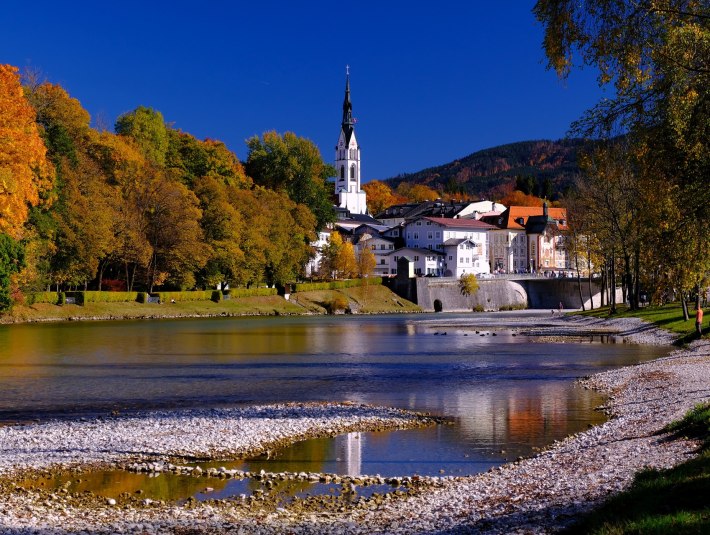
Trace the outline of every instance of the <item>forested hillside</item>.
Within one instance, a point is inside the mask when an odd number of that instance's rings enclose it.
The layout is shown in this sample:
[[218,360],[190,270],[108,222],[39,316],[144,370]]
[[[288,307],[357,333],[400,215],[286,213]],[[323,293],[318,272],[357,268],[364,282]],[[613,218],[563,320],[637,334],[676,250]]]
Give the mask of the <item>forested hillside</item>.
[[447,194],[461,194],[473,198],[480,197],[499,198],[505,195],[511,186],[516,189],[516,178],[518,185],[526,183],[524,192],[555,199],[568,188],[579,173],[578,160],[579,151],[585,146],[585,141],[578,139],[566,139],[557,141],[543,140],[512,143],[479,151],[452,162],[413,173],[403,174],[384,181],[394,189],[402,183],[425,185],[432,189]]

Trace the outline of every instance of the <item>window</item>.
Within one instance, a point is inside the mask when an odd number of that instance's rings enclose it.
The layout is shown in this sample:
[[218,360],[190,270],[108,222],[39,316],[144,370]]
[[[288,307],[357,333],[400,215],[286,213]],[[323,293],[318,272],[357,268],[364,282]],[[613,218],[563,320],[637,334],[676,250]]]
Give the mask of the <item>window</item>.
[[376,244],[372,244],[371,247],[372,250],[376,250]]
[[432,225],[431,224],[431,221],[427,221],[426,224],[428,226]]
[[414,256],[414,261],[417,262],[415,261],[419,261],[419,256],[417,255]]
[[380,244],[380,250],[385,250],[385,244]]
[[356,167],[354,164],[350,167],[350,177],[351,179],[355,179]]
[[417,221],[416,224],[416,226],[421,226],[421,221]]
[[393,244],[389,244],[388,249],[390,250],[394,250]]
[[415,240],[418,239],[419,235],[418,236],[418,232],[415,232],[414,234],[414,238]]
[[346,178],[345,177],[344,165],[341,165],[340,172],[340,178],[342,179]]
[[397,262],[399,258],[398,256],[394,256],[394,261]]
[[428,232],[428,235],[427,236],[429,240],[433,239],[433,234],[432,232]]
[[385,265],[386,263],[386,261],[383,257],[380,261],[380,265]]
[[449,261],[453,260],[452,255],[449,255],[448,258]]
[[441,236],[441,235],[440,231],[436,231],[435,236],[437,237],[435,238],[440,238]]

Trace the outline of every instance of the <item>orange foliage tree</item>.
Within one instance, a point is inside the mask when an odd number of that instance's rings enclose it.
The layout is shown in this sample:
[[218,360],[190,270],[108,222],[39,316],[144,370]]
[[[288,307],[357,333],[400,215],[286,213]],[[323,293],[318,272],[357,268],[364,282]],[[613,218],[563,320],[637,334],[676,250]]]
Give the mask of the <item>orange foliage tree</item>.
[[390,186],[385,183],[378,180],[373,180],[361,186],[367,195],[367,205],[370,213],[377,214],[389,207],[407,200],[403,197],[394,193]]
[[36,113],[25,97],[16,68],[8,65],[0,65],[0,231],[19,238],[28,214],[28,206],[35,206],[39,204],[43,194],[51,189],[54,177],[54,171],[46,156],[46,148],[41,138],[35,121]]
[[533,195],[526,194],[519,190],[514,190],[499,201],[502,204],[506,206],[519,206],[538,207],[543,205],[544,200]]

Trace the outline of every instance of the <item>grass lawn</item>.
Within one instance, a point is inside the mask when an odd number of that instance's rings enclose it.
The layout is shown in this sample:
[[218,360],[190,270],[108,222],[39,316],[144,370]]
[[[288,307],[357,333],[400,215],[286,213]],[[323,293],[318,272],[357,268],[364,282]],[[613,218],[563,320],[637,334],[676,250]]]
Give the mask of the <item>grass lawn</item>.
[[39,303],[32,305],[16,305],[7,313],[0,317],[0,322],[6,323],[51,320],[112,319],[130,319],[233,315],[299,315],[312,313],[321,314],[327,313],[323,305],[337,295],[345,296],[348,302],[356,305],[359,313],[379,313],[416,312],[422,310],[412,303],[399,297],[384,286],[374,285],[372,286],[347,288],[342,290],[329,290],[293,293],[289,301],[280,296],[259,296],[235,298],[216,303],[208,300],[196,301],[180,301],[162,304],[129,302],[91,302],[84,305],[57,305],[45,303]]
[[[683,313],[681,303],[672,303],[661,306],[647,306],[635,311],[629,310],[627,306],[623,305],[617,305],[617,313],[612,317],[637,317],[654,324],[659,327],[678,334],[682,341],[690,341],[694,337],[695,327],[695,315],[691,305],[689,305],[689,310],[690,318],[686,322],[683,318]],[[603,318],[611,317],[609,313],[609,307],[604,307],[590,311],[580,312],[577,314]],[[703,322],[703,332],[707,332],[710,327],[710,316],[706,315]]]
[[603,535],[634,534],[710,534],[710,403],[705,403],[690,411],[681,421],[671,424],[666,430],[678,436],[696,438],[703,442],[699,457],[668,470],[650,470],[638,473],[630,490],[612,498],[599,508],[583,518],[564,533],[587,533]]

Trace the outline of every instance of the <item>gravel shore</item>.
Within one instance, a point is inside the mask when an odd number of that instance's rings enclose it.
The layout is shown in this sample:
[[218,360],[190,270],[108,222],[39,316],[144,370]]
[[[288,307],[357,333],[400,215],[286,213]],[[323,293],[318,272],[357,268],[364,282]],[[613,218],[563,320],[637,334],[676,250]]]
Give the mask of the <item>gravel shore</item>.
[[[268,450],[306,437],[356,431],[425,425],[432,421],[423,416],[398,410],[339,404],[299,404],[226,410],[169,412],[89,421],[57,422],[0,428],[0,533],[273,533],[549,533],[569,524],[575,516],[629,485],[637,471],[647,467],[664,469],[691,458],[698,444],[681,440],[670,441],[658,431],[698,403],[710,399],[710,342],[702,340],[655,361],[598,374],[582,381],[584,385],[609,394],[606,409],[612,417],[608,422],[554,444],[537,455],[476,476],[435,478],[385,498],[361,500],[355,505],[315,508],[301,506],[267,508],[254,501],[221,500],[181,505],[143,502],[111,503],[104,499],[20,489],[13,480],[20,474],[62,466],[71,467],[141,461],[188,459],[193,457],[228,458]],[[613,332],[633,342],[668,343],[672,337],[637,320],[595,320],[577,317],[561,317],[541,335],[594,332]]]

